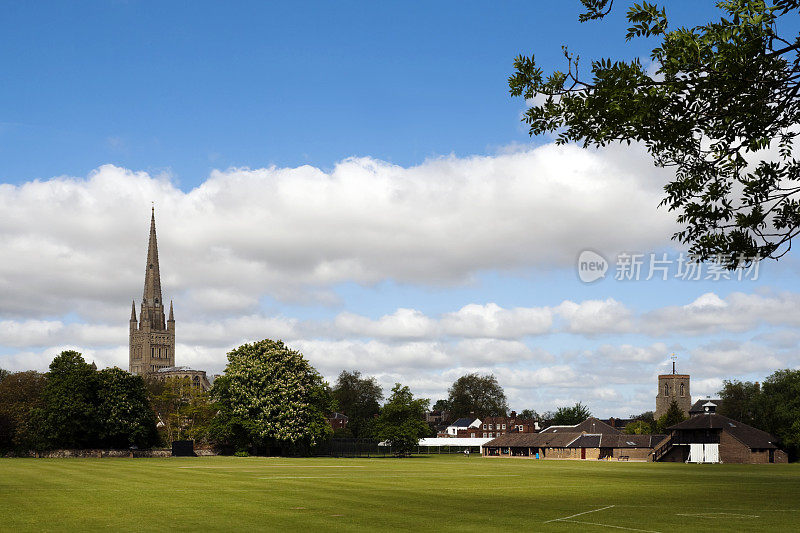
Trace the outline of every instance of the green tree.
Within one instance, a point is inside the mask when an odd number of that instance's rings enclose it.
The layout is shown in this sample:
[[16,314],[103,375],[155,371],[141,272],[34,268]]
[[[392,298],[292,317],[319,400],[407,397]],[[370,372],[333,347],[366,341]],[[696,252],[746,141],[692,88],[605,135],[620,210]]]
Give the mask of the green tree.
[[776,371],[764,381],[762,388],[762,406],[765,422],[760,428],[776,436],[794,460],[800,455],[800,370],[785,369]]
[[648,423],[642,420],[636,420],[626,425],[625,430],[625,434],[634,434],[639,435],[652,433],[652,426]]
[[218,416],[233,416],[233,421],[217,421],[217,427],[226,427],[231,422],[244,424],[252,443],[258,446],[279,446],[284,449],[303,450],[329,437],[333,432],[326,418],[335,405],[330,389],[319,374],[298,351],[289,349],[282,341],[263,340],[255,343],[242,345],[228,353],[228,360],[222,384],[224,394],[219,391],[212,392],[213,399],[222,405]]
[[374,377],[362,378],[360,371],[342,371],[332,389],[333,396],[337,403],[339,411],[348,416],[348,424],[346,429],[355,437],[361,437],[365,434],[364,429],[369,422],[380,410],[380,402],[383,398],[383,393],[381,388]]
[[172,441],[189,439],[201,444],[208,443],[210,425],[217,408],[212,404],[210,394],[199,387],[194,386],[189,378],[170,377],[162,380],[158,379],[147,379],[147,385],[148,397],[159,425],[160,440],[165,445],[169,445]]
[[430,401],[426,399],[415,399],[408,387],[397,383],[392,390],[392,394],[382,408],[378,417],[374,422],[373,429],[373,436],[379,440],[386,441],[392,446],[393,452],[399,455],[409,455],[418,444],[420,439],[426,437],[430,429],[424,419]]
[[571,407],[561,407],[556,410],[552,417],[551,421],[552,425],[576,425],[592,416],[587,406],[583,405],[580,401]]
[[211,391],[211,396],[216,414],[210,421],[208,431],[208,439],[216,447],[226,453],[239,452],[246,452],[252,448],[254,443],[252,436],[256,433],[256,429],[249,419],[234,412],[233,408],[234,400],[231,390],[231,379],[224,375],[216,378]]
[[[532,56],[519,55],[514,62],[515,73],[509,78],[510,93],[537,102],[524,113],[523,121],[530,125],[530,135],[557,131],[557,143],[582,142],[584,146],[602,146],[615,142],[639,142],[647,148],[656,166],[674,168],[674,180],[666,184],[663,205],[679,213],[677,219],[683,228],[672,237],[689,245],[691,253],[701,260],[714,258],[732,268],[746,257],[781,257],[789,248],[791,240],[800,230],[800,162],[793,151],[800,121],[800,36],[781,34],[787,20],[796,19],[800,6],[799,0],[775,0],[771,5],[761,0],[725,0],[716,4],[723,14],[719,20],[689,28],[668,29],[667,11],[649,3],[633,4],[628,11],[627,39],[654,37],[659,43],[649,56],[656,70],[651,71],[638,58],[630,61],[606,59],[591,61],[589,80],[579,70],[579,59],[564,48],[567,70],[545,75]],[[614,0],[581,0],[587,10],[580,20],[602,19],[610,10]]]
[[104,447],[117,448],[126,448],[133,446],[140,448],[149,448],[158,443],[158,435],[156,429],[156,419],[148,398],[144,380],[141,376],[133,375],[115,367],[105,369],[98,372],[97,412],[100,442]]
[[541,421],[542,419],[540,415],[536,411],[532,409],[524,409],[520,412],[519,416],[521,419]]
[[749,425],[761,428],[765,426],[762,410],[762,401],[761,386],[757,383],[734,380],[723,380],[723,389],[719,392],[721,404],[715,411],[720,414]]
[[686,420],[687,416],[679,406],[675,400],[673,400],[667,410],[656,422],[656,431],[659,433],[666,433],[668,428],[685,420]]
[[450,405],[447,399],[438,399],[433,405],[432,410],[437,411],[446,411],[450,409]]
[[448,390],[448,402],[451,408],[451,416],[454,420],[463,417],[474,416],[480,418],[491,416],[505,416],[508,410],[506,397],[503,389],[498,383],[495,375],[480,375],[476,373],[471,373],[458,378]]
[[80,353],[69,350],[62,352],[51,362],[42,394],[42,405],[32,413],[39,432],[39,440],[42,446],[49,449],[56,448],[89,448],[98,445],[100,425],[97,414],[98,396],[98,376],[94,366],[86,363]]
[[45,383],[45,375],[31,370],[25,372],[9,373],[0,383],[0,451],[9,451],[26,452],[36,448],[36,441],[37,433],[32,422],[32,417],[35,410],[41,407],[42,395]]
[[0,368],[0,382],[2,382],[5,378],[11,374],[9,371],[4,369]]

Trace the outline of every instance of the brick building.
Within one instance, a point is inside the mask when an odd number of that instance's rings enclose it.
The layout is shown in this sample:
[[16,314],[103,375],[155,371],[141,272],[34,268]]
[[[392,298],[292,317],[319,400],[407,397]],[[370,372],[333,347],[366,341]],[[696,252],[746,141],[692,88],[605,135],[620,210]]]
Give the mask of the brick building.
[[692,405],[690,389],[690,375],[686,374],[677,374],[674,361],[673,359],[672,370],[672,374],[658,375],[658,390],[656,398],[656,408],[654,413],[654,417],[657,421],[668,409],[674,400],[687,417],[689,415],[689,411]]
[[516,412],[512,411],[510,416],[496,417],[487,417],[481,421],[480,430],[480,434],[475,436],[486,438],[494,438],[509,433],[534,433],[540,430],[536,420],[518,418]]
[[[647,461],[651,460],[654,447],[664,440],[665,435],[625,435],[596,419],[590,418],[580,424],[572,426],[552,426],[538,433],[507,433],[483,445],[483,455],[489,457],[522,457],[544,459],[609,460],[632,460]],[[600,433],[592,433],[586,430],[603,431]]]
[[335,412],[328,416],[328,421],[334,431],[338,429],[342,429],[346,428],[348,423],[349,419],[346,415],[342,413]]
[[748,425],[717,414],[711,410],[693,417],[669,428],[670,436],[653,451],[657,461],[674,462],[766,463],[788,463],[788,455],[776,446],[776,439],[768,433]]

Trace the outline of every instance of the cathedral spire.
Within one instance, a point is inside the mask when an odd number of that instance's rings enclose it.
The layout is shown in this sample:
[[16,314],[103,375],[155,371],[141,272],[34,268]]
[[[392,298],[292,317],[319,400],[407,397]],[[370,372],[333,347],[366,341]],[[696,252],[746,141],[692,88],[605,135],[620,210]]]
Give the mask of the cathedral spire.
[[154,207],[151,212],[151,219],[143,295],[139,323],[136,322],[136,309],[134,301],[129,329],[129,372],[144,375],[154,373],[175,366],[175,327],[174,314],[170,305],[170,321],[165,321],[165,309],[162,295]]
[[175,322],[174,321],[173,304],[171,300],[170,305],[169,318],[167,319],[171,322]]
[[162,305],[162,301],[160,275],[154,211],[154,207],[152,207],[151,224],[148,249],[145,281],[143,295],[143,303],[149,307],[159,306]]

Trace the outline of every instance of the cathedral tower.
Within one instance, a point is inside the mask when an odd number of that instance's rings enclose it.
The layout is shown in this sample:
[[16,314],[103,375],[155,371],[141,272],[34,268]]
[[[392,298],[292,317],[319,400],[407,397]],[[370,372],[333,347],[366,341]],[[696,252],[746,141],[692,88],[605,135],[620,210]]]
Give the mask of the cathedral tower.
[[130,322],[129,349],[129,372],[137,374],[145,374],[155,372],[161,369],[175,366],[175,323],[172,305],[170,302],[169,319],[165,320],[164,303],[162,297],[156,233],[154,211],[154,207],[152,211],[143,296],[139,317],[137,321],[135,303],[133,301]]
[[656,398],[656,409],[653,416],[656,420],[668,410],[672,401],[676,401],[679,406],[687,417],[692,404],[690,390],[690,376],[687,374],[677,374],[675,364],[676,357],[673,354],[672,373],[658,376],[658,392]]

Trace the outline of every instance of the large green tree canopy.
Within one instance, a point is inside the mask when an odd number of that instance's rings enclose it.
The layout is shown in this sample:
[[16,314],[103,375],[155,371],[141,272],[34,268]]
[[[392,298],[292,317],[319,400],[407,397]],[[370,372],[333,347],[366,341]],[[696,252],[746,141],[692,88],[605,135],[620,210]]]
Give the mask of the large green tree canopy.
[[97,445],[100,423],[97,413],[99,380],[95,367],[87,363],[79,352],[68,350],[62,352],[54,358],[50,365],[42,395],[42,407],[35,413],[42,443],[45,448],[89,448]]
[[32,411],[30,417],[35,434],[35,447],[39,449],[111,447],[116,448],[126,448],[130,446],[149,447],[157,442],[155,417],[148,399],[143,379],[139,376],[134,376],[118,368],[105,369],[98,372],[94,364],[87,363],[81,354],[75,351],[67,350],[55,357],[50,365],[37,406]]
[[45,382],[45,375],[34,371],[7,373],[0,382],[0,451],[14,450],[24,452],[35,448],[37,443],[37,433],[33,418],[34,411],[41,407],[41,397]]
[[579,402],[573,406],[559,407],[554,414],[551,421],[552,425],[576,425],[592,416],[588,407]]
[[111,367],[98,372],[97,410],[96,415],[99,420],[99,432],[100,442],[105,446],[113,448],[126,448],[132,446],[143,448],[149,447],[159,442],[156,427],[156,418],[148,398],[143,376],[134,375],[116,367]]
[[220,414],[232,417],[238,425],[248,431],[255,444],[304,445],[313,445],[330,435],[332,431],[327,421],[327,415],[334,405],[330,390],[320,375],[300,353],[285,346],[282,341],[263,340],[258,342],[243,345],[228,353],[228,362],[224,375],[216,380],[212,394],[221,405]]
[[[698,260],[716,259],[731,268],[757,257],[778,258],[787,252],[800,227],[800,164],[794,155],[795,141],[800,129],[800,36],[780,33],[792,19],[796,30],[800,0],[777,0],[770,4],[756,0],[717,1],[721,19],[692,27],[670,28],[666,10],[650,3],[633,4],[628,11],[627,39],[652,38],[659,42],[649,55],[654,71],[639,60],[598,59],[591,61],[588,78],[579,68],[579,58],[564,48],[567,69],[545,75],[532,56],[519,55],[514,62],[515,73],[509,78],[510,93],[537,102],[523,114],[531,135],[556,132],[557,143],[580,142],[585,146],[603,146],[613,142],[640,142],[647,148],[657,166],[674,168],[674,180],[666,184],[663,205],[676,212],[681,229],[672,237],[685,245]],[[612,8],[613,0],[581,0],[586,9],[580,20],[602,19]]]
[[505,416],[508,409],[505,393],[494,375],[480,375],[476,373],[471,373],[458,378],[448,390],[448,402],[450,406],[452,418],[474,416],[480,418],[488,416]]
[[361,437],[366,425],[380,410],[380,402],[383,398],[383,393],[381,388],[374,377],[362,377],[360,371],[341,371],[333,388],[333,395],[338,404],[338,409],[348,417],[348,428],[352,433],[354,437]]
[[402,455],[409,455],[418,444],[420,439],[426,436],[429,430],[428,426],[424,420],[425,413],[429,406],[429,399],[414,398],[409,388],[398,383],[392,390],[392,394],[381,409],[378,418],[374,421],[373,436],[390,444],[395,454]]

